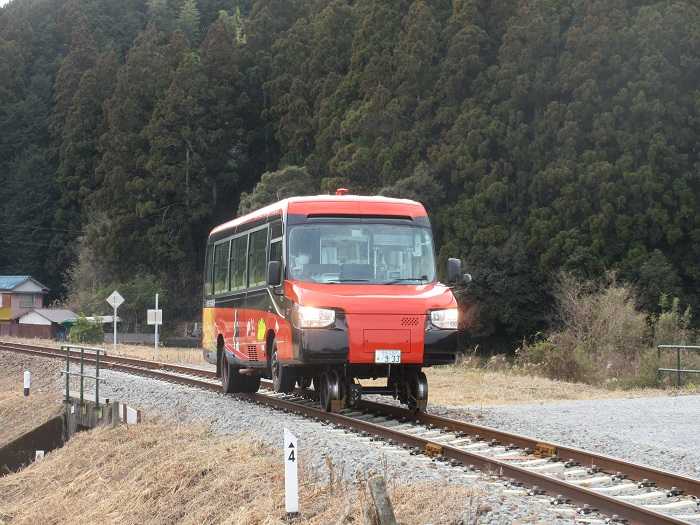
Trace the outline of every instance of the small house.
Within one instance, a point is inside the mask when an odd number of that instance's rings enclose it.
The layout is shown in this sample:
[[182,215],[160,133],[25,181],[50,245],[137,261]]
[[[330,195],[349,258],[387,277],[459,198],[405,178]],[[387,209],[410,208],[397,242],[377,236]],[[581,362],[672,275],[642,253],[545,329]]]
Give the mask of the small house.
[[43,308],[46,295],[50,292],[48,288],[30,276],[0,276],[0,336],[18,336],[19,325],[18,320],[24,314],[35,308]]
[[36,308],[22,315],[18,320],[18,330],[17,335],[20,337],[66,340],[69,329],[78,319],[78,315],[69,310],[63,309],[50,309]]

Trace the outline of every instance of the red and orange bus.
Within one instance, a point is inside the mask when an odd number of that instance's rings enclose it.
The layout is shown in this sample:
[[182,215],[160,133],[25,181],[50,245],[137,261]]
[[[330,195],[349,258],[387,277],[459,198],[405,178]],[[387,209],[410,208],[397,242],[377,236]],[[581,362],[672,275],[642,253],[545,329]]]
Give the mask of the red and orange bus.
[[[349,195],[343,188],[334,195],[289,198],[213,228],[208,239],[204,289],[203,340],[205,359],[216,364],[225,393],[258,391],[261,377],[271,378],[276,392],[291,392],[296,386],[313,389],[326,411],[353,404],[365,393],[390,395],[417,410],[426,407],[428,387],[423,367],[454,362],[457,346],[458,306],[450,288],[436,280],[434,247],[429,219],[423,205],[410,200]],[[448,282],[462,279],[459,259],[448,260]],[[358,379],[387,378],[386,386],[362,387]]]

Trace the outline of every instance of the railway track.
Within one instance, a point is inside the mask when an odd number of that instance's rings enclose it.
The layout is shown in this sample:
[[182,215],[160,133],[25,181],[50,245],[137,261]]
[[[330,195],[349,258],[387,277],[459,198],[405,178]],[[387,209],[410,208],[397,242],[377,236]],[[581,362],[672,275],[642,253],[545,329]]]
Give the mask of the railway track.
[[[422,453],[458,468],[494,474],[509,481],[513,490],[532,495],[547,493],[552,496],[552,504],[574,503],[582,506],[574,512],[585,514],[597,510],[609,516],[607,523],[652,524],[700,524],[700,480],[629,462],[603,455],[465,422],[425,413],[414,414],[401,407],[363,400],[357,406],[335,413],[324,412],[303,390],[292,394],[277,394],[272,391],[270,383],[263,381],[262,391],[256,394],[238,394],[239,398],[330,423],[334,425]],[[220,392],[220,385],[213,371],[118,356],[107,355],[100,358],[101,367]],[[0,342],[0,350],[16,352],[45,357],[66,359],[65,352],[55,348]],[[80,352],[72,352],[71,359],[80,360]],[[87,354],[87,363],[95,360]]]

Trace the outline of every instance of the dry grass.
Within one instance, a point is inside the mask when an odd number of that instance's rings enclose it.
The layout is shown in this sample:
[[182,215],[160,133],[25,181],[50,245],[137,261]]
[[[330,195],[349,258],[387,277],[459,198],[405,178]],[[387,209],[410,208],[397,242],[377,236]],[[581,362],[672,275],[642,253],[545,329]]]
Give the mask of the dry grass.
[[[204,360],[202,350],[198,348],[160,347],[156,355],[154,347],[145,345],[117,345],[116,349],[110,344],[90,344],[84,346],[97,347],[105,349],[108,355],[114,355],[138,358],[148,360],[153,360],[175,364],[194,364],[198,365],[209,364]],[[59,348],[61,343],[48,339],[38,339],[12,338],[4,337],[2,341],[19,343],[20,344],[32,344],[49,347]]]
[[587,384],[554,380],[538,376],[525,375],[511,370],[490,371],[484,368],[460,365],[429,368],[425,370],[429,383],[429,397],[430,403],[448,406],[467,405],[485,406],[494,405],[549,402],[561,400],[594,399],[649,396],[654,395],[667,395],[671,392],[655,389],[614,390],[592,386]]
[[[60,393],[57,385],[60,377],[56,364],[27,356],[0,352],[0,420],[0,447],[6,444],[47,421],[54,416],[59,414],[62,408],[60,401]],[[25,398],[23,394],[23,372],[28,369],[32,374],[32,384],[30,396]]]
[[[44,460],[16,473],[0,479],[0,523],[25,524],[43,523],[58,524],[105,523],[136,524],[192,523],[273,524],[284,523],[283,468],[279,451],[241,437],[236,438],[217,436],[200,427],[149,423],[143,425],[97,430],[78,434],[63,448],[48,454]],[[456,524],[479,496],[463,486],[432,484],[389,486],[397,517],[403,523],[433,523]],[[295,523],[323,524],[334,523],[345,513],[353,523],[362,523],[362,504],[366,497],[362,483],[322,482],[310,475],[302,465],[300,476],[300,506],[302,513]]]

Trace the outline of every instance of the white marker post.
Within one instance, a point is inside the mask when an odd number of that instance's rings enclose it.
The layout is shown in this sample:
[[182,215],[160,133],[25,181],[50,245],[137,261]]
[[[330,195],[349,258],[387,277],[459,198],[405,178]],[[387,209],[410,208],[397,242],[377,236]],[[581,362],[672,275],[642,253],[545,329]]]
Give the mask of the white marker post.
[[298,470],[297,466],[298,460],[298,454],[297,439],[286,427],[284,430],[284,450],[285,472],[285,507],[288,515],[296,515],[299,511],[298,484]]
[[155,325],[154,350],[154,359],[158,360],[157,359],[158,354],[159,336],[159,325],[162,325],[162,311],[158,307],[158,294],[155,294],[155,309],[151,309],[147,310],[147,324],[151,325]]
[[24,396],[27,397],[30,395],[31,378],[31,374],[29,370],[24,372],[23,382],[24,392]]
[[158,349],[158,340],[159,336],[158,331],[158,318],[157,320],[158,312],[158,292],[157,294],[156,292],[155,297],[156,322],[154,326],[155,334],[154,338],[154,342],[156,357],[157,359]]
[[113,349],[116,353],[117,337],[117,311],[119,306],[125,302],[124,298],[115,290],[106,300],[113,308]]

